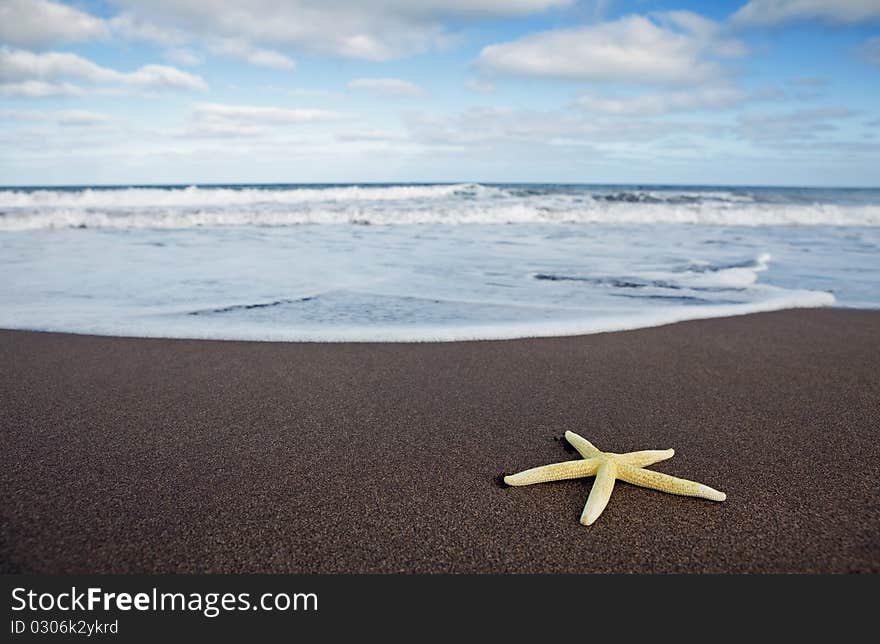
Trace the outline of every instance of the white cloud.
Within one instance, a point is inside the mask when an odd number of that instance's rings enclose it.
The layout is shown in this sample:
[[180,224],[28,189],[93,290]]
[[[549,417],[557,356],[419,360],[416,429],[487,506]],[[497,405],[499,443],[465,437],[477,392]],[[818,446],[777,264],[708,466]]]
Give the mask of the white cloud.
[[711,58],[741,55],[746,51],[741,42],[725,36],[715,22],[689,12],[678,11],[654,15],[650,17],[632,15],[610,22],[570,29],[561,29],[531,34],[517,40],[485,47],[475,63],[484,70],[506,74],[588,81],[631,82],[658,84],[696,84],[722,75],[721,67]]
[[258,48],[252,46],[243,40],[226,38],[227,39],[214,39],[209,42],[208,48],[214,53],[238,58],[253,65],[285,70],[293,70],[297,66],[293,60],[277,51]]
[[175,47],[166,50],[163,55],[168,60],[177,64],[187,66],[194,66],[202,63],[202,59],[198,54],[191,50],[179,47]]
[[765,26],[789,22],[814,19],[832,23],[845,24],[880,19],[880,4],[875,0],[751,0],[731,17],[734,23]]
[[748,50],[743,42],[726,34],[722,26],[718,23],[693,12],[682,10],[658,12],[651,14],[654,19],[666,28],[671,26],[690,34],[703,52],[725,57],[737,57],[746,55]]
[[420,113],[407,115],[404,121],[413,140],[424,143],[464,147],[500,146],[526,144],[538,146],[555,145],[591,145],[599,143],[644,142],[664,137],[670,134],[699,133],[705,130],[718,134],[717,126],[677,122],[666,122],[642,118],[630,118],[624,119],[589,116],[560,111],[535,111],[495,107],[491,108],[472,108],[456,114],[442,115]]
[[465,82],[465,86],[468,90],[479,93],[490,93],[494,92],[496,88],[494,84],[488,82],[475,79],[470,79]]
[[230,39],[245,42],[255,49],[267,47],[372,60],[387,60],[441,46],[449,40],[442,19],[462,21],[525,15],[571,4],[572,0],[387,0],[375,0],[368,3],[361,0],[215,0],[114,0],[125,9],[119,20],[139,26],[138,31],[145,35],[152,33],[160,43],[164,28],[185,33],[189,39],[207,43],[216,39]]
[[421,97],[426,95],[426,91],[418,85],[412,83],[401,79],[393,78],[361,78],[350,81],[347,85],[347,90],[364,91],[382,96],[397,97]]
[[1,110],[0,118],[5,119],[32,123],[36,122],[53,124],[62,127],[98,129],[106,127],[114,123],[114,119],[107,114],[84,110],[28,111],[18,110]]
[[456,17],[476,16],[497,17],[525,15],[553,8],[565,7],[573,4],[575,0],[422,0],[415,2],[408,0],[381,0],[375,3],[390,11],[408,12],[417,15],[432,15]]
[[[169,137],[179,139],[212,140],[235,139],[275,146],[289,146],[289,136],[295,136],[299,146],[307,137],[326,136],[326,125],[346,121],[351,115],[327,110],[300,108],[286,108],[271,106],[234,105],[218,103],[197,103],[192,106],[186,123],[182,127],[156,132],[159,140]],[[324,128],[309,128],[314,124],[324,124]]]
[[4,0],[0,5],[0,41],[21,47],[43,47],[60,43],[79,42],[107,36],[107,27],[102,20],[74,8],[46,0]]
[[784,141],[817,139],[823,133],[837,130],[836,120],[854,116],[856,112],[841,108],[822,108],[784,113],[753,113],[742,115],[739,119],[739,133],[745,138],[758,143],[776,143]]
[[135,40],[170,47],[183,45],[187,40],[187,35],[182,31],[171,24],[161,25],[149,21],[130,13],[124,13],[110,19],[109,24],[112,30],[127,40]]
[[250,124],[217,122],[193,122],[187,128],[162,131],[158,133],[159,137],[164,139],[168,136],[184,139],[226,139],[230,138],[239,139],[252,139],[266,134],[266,128]]
[[61,77],[74,77],[98,83],[116,82],[119,73],[96,64],[75,54],[56,52],[37,53],[3,47],[0,50],[0,82],[21,81],[33,79],[38,80],[54,80]]
[[28,121],[39,120],[35,117],[35,113],[31,111],[10,110],[6,109],[4,110],[0,110],[0,119],[5,120]]
[[740,89],[728,86],[710,86],[705,88],[683,91],[675,91],[629,96],[612,97],[595,95],[583,95],[574,102],[576,106],[587,112],[614,115],[657,115],[676,112],[725,109],[741,104],[749,98],[748,94]]
[[874,65],[880,66],[880,36],[876,36],[867,40],[860,48],[860,52],[864,60]]
[[397,141],[406,138],[399,132],[382,129],[375,128],[371,129],[347,130],[336,134],[335,140],[345,142],[384,142]]
[[[0,47],[0,92],[9,93],[18,90],[20,95],[43,96],[81,92],[82,89],[69,84],[65,79],[75,79],[98,85],[113,85],[153,91],[177,89],[184,90],[204,90],[208,87],[201,78],[175,68],[161,65],[146,65],[130,73],[126,73],[103,67],[73,53],[55,52],[39,53]],[[23,88],[31,93],[21,94]]]
[[[167,47],[164,53],[165,58],[180,65],[191,66],[201,64],[203,59],[191,49],[182,46],[192,38],[179,29],[159,26],[128,14],[123,14],[110,21],[118,33],[129,39],[140,40]],[[246,41],[238,38],[205,37],[203,45],[210,53],[239,59],[253,65],[285,70],[293,70],[296,66],[295,61],[280,52],[253,46]]]
[[0,81],[0,95],[6,96],[30,98],[39,98],[59,96],[80,96],[84,94],[83,89],[70,83],[64,82],[51,82],[35,80],[26,80],[28,81],[10,82],[4,82]]
[[201,78],[173,67],[161,65],[146,65],[133,72],[126,74],[122,74],[122,82],[150,90],[178,89],[185,90],[206,90],[207,86]]
[[215,103],[203,103],[193,106],[193,118],[204,121],[268,124],[296,124],[344,120],[348,116],[338,112],[316,109],[298,109],[258,106],[231,105]]
[[341,92],[316,89],[282,87],[278,86],[268,85],[264,88],[273,91],[279,91],[292,96],[303,97],[319,97],[326,98],[328,97],[339,98],[343,97]]
[[57,112],[52,115],[56,120],[59,125],[68,126],[84,127],[101,126],[108,124],[112,121],[111,117],[105,114],[84,110],[66,110]]
[[294,61],[288,57],[276,51],[261,49],[252,49],[245,55],[244,60],[254,65],[280,69],[292,70],[296,66]]

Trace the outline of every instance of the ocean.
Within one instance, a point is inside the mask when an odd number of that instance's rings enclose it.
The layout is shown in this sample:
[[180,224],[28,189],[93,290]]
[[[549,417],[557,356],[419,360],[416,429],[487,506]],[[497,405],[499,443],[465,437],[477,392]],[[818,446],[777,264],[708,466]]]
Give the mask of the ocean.
[[445,341],[567,335],[639,328],[687,320],[799,307],[880,307],[880,189],[855,189],[462,183],[446,184],[230,185],[0,188],[0,328],[133,336],[298,341]]

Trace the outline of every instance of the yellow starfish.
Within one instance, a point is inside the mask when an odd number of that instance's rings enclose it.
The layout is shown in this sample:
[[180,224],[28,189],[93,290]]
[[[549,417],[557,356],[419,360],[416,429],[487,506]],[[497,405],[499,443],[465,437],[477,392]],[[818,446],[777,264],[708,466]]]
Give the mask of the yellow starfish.
[[588,441],[577,434],[567,430],[564,438],[582,455],[582,459],[537,467],[504,477],[504,482],[512,487],[544,482],[595,476],[595,480],[580,520],[582,525],[591,525],[601,515],[609,500],[617,478],[632,484],[678,495],[699,497],[716,501],[724,501],[727,494],[696,482],[645,469],[644,467],[672,457],[675,450],[647,450],[621,454],[601,451]]

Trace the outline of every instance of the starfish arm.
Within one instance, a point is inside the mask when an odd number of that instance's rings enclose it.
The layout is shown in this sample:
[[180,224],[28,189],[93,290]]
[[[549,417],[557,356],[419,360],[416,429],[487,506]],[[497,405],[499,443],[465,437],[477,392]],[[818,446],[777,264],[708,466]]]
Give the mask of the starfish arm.
[[615,459],[618,463],[622,463],[636,467],[644,467],[670,458],[675,454],[673,449],[665,450],[645,450],[615,455]]
[[584,438],[574,432],[566,431],[565,436],[566,440],[586,459],[599,456],[601,453],[594,445]]
[[597,520],[607,505],[614,487],[617,467],[613,461],[605,460],[600,466],[596,475],[595,481],[580,519],[580,523],[584,525],[590,525]]
[[578,459],[578,460],[556,463],[533,468],[511,475],[505,476],[503,480],[507,485],[516,486],[528,485],[537,483],[570,479],[593,476],[599,467],[599,459]]
[[669,475],[624,464],[620,464],[618,468],[617,476],[622,480],[632,484],[678,495],[698,497],[716,501],[722,501],[726,499],[726,494],[705,485],[692,481],[675,477]]

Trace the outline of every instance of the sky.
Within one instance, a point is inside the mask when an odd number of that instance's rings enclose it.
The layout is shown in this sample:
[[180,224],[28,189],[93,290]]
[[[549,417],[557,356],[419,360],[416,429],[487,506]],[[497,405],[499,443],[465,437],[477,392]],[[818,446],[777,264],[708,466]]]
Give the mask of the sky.
[[662,0],[85,0],[0,0],[0,185],[388,182],[530,182],[837,186],[880,186],[880,0],[748,0],[705,2]]

